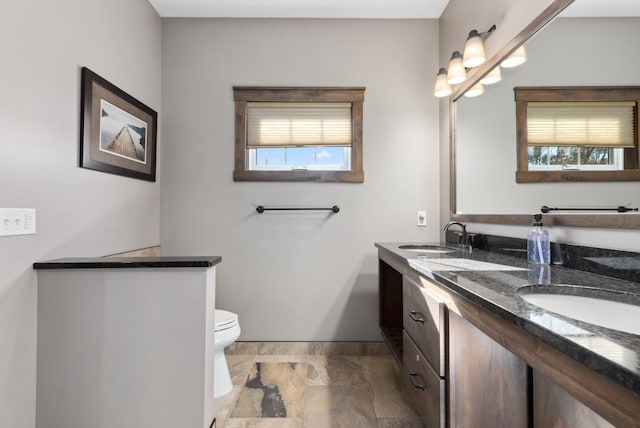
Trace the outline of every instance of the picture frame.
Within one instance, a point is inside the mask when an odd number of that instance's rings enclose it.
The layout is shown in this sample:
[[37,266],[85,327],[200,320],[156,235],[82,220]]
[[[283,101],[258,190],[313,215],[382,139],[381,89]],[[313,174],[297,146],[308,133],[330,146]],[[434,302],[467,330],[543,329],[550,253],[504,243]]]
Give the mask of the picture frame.
[[157,112],[109,82],[86,67],[82,67],[81,74],[80,158],[79,167],[155,182],[156,174]]

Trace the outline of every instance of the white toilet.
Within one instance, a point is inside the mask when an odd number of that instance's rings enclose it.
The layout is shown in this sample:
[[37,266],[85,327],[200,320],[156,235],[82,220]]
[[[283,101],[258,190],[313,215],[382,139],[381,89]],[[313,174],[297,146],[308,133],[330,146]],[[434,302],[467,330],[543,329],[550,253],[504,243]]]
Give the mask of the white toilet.
[[235,342],[238,338],[241,332],[237,314],[227,311],[215,309],[214,358],[214,398],[222,396],[230,392],[233,387],[231,380],[227,363],[224,352],[225,348]]

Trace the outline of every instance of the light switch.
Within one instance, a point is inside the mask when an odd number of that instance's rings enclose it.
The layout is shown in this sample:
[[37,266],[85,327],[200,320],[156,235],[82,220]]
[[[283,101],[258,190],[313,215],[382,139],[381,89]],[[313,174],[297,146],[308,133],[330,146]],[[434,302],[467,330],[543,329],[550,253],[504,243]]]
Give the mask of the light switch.
[[36,209],[30,208],[0,208],[0,236],[23,235],[36,233]]
[[426,211],[418,211],[417,214],[417,226],[423,227],[426,226]]

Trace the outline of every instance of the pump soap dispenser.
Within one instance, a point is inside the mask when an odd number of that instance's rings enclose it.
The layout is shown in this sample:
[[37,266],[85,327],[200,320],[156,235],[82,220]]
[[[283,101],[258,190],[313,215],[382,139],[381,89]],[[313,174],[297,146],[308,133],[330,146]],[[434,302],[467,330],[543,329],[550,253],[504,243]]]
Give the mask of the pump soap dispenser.
[[550,245],[549,234],[543,227],[542,218],[542,214],[534,214],[534,218],[533,229],[528,234],[527,242],[528,262],[531,264],[542,264],[546,265],[550,264]]

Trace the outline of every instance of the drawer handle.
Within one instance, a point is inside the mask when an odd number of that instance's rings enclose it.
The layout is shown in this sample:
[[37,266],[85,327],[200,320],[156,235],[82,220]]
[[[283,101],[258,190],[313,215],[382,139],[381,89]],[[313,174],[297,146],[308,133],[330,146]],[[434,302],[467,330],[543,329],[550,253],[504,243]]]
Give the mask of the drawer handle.
[[414,379],[419,375],[415,372],[413,371],[409,373],[410,380],[413,386],[417,389],[423,390],[424,391],[425,389],[424,385],[417,384],[415,380]]
[[[409,314],[412,320],[419,323],[424,323],[426,320],[423,318],[419,318],[415,315],[418,315],[419,313],[415,311],[410,311]],[[421,313],[420,315],[422,315]]]

